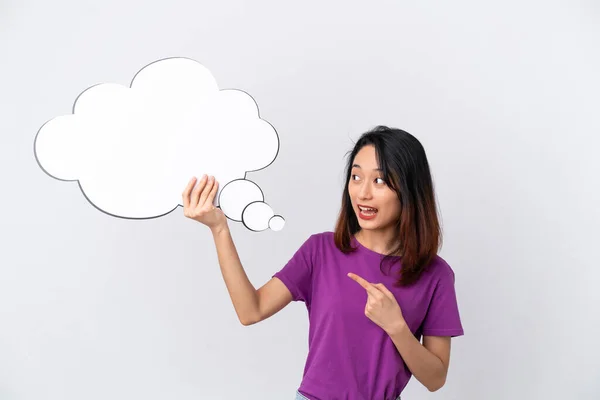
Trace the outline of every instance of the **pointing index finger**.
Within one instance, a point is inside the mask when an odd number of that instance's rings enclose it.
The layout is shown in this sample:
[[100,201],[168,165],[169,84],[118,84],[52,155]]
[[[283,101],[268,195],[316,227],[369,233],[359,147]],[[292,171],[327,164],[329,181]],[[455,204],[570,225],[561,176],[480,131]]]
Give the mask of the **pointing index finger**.
[[365,289],[368,293],[373,294],[374,294],[380,290],[376,288],[370,283],[361,277],[353,273],[349,273],[346,275],[355,281]]

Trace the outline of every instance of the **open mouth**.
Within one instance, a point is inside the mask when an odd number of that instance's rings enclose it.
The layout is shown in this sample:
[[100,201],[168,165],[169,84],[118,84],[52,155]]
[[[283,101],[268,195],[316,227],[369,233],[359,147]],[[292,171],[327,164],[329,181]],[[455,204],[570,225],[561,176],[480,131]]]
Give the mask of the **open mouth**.
[[371,207],[364,206],[360,205],[358,205],[359,210],[362,217],[370,218],[375,216],[377,214],[378,210],[378,209]]

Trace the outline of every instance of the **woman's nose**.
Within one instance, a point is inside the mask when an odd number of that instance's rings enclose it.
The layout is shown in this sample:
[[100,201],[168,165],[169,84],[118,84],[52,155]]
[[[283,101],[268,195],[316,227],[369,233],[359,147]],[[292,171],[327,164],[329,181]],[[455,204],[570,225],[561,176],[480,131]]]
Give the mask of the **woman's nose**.
[[362,185],[360,189],[359,196],[361,198],[370,198],[371,194],[371,189],[369,184],[366,183]]

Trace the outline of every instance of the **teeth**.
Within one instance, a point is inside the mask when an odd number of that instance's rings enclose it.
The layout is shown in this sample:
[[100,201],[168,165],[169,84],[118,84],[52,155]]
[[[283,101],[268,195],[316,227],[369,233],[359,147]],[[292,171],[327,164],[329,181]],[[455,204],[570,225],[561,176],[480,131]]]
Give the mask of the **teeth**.
[[359,205],[359,209],[364,212],[377,212],[377,209],[372,208],[368,208],[360,207]]

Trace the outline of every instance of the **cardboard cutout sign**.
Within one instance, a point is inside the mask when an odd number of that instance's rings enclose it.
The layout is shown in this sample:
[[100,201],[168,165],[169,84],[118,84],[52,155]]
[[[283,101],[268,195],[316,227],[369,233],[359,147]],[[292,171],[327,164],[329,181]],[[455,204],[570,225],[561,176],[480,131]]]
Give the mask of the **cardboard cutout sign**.
[[170,58],[151,63],[136,74],[130,87],[112,83],[100,84],[87,89],[76,98],[72,114],[54,118],[41,127],[35,139],[35,155],[39,165],[47,174],[59,180],[78,181],[84,196],[99,210],[116,217],[135,219],[162,217],[181,205],[181,194],[191,176],[212,175],[221,183],[214,203],[232,220],[242,222],[249,230],[282,229],[285,221],[265,203],[262,191],[255,183],[245,179],[246,173],[266,168],[275,160],[279,149],[279,138],[274,128],[259,116],[258,108],[251,96],[240,90],[220,90],[210,71],[196,61],[185,58]]

